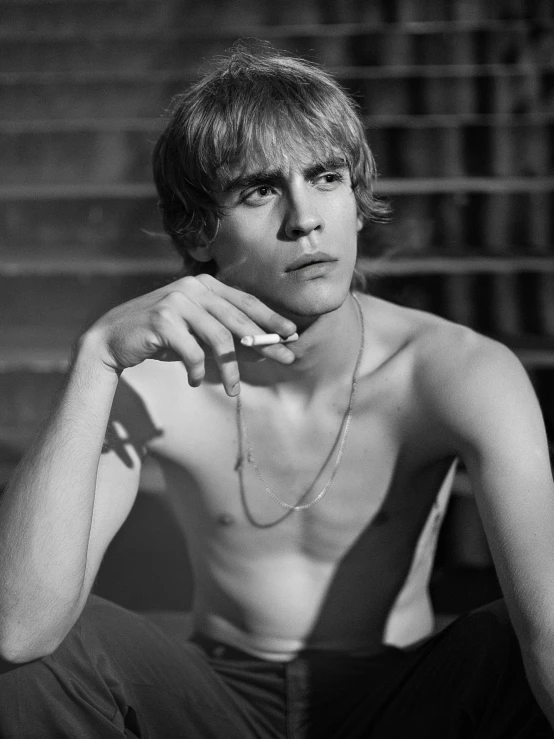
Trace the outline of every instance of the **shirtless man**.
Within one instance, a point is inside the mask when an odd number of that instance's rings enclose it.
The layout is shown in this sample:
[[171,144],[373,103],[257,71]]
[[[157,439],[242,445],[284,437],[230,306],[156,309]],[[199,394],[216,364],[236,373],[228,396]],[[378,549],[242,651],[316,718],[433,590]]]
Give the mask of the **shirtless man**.
[[[174,103],[171,119],[155,150],[155,172],[165,226],[188,264],[190,275],[108,312],[80,340],[57,407],[18,470],[0,505],[0,652],[6,669],[1,678],[0,736],[11,737],[310,737],[550,737],[554,714],[554,492],[541,413],[524,370],[507,348],[450,322],[352,291],[359,228],[384,211],[370,190],[376,172],[355,107],[336,83],[315,66],[271,52],[238,49]],[[164,633],[146,619],[89,595],[105,550],[134,504],[143,456],[148,453],[159,461],[176,518],[186,534],[195,576],[194,635]],[[435,637],[427,588],[436,533],[457,459],[467,466],[492,550],[516,637],[500,603],[465,616]],[[245,349],[239,339],[268,332],[287,337],[298,331],[297,342]]]

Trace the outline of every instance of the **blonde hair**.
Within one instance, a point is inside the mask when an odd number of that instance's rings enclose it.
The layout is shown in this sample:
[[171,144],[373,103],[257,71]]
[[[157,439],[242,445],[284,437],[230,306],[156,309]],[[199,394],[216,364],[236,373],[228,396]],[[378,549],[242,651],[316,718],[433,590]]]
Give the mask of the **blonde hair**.
[[275,160],[293,154],[305,159],[308,153],[327,158],[339,154],[347,161],[359,215],[364,223],[384,219],[388,212],[388,205],[374,196],[373,187],[377,172],[376,167],[355,102],[331,76],[315,64],[277,51],[263,41],[247,44],[241,42],[233,47],[229,55],[217,61],[214,68],[184,92],[175,97],[170,106],[168,123],[154,149],[153,162],[154,175],[164,227],[184,261],[187,272],[210,271],[210,264],[196,262],[189,253],[189,247],[214,239],[225,211],[216,203],[215,192],[223,189],[233,167],[250,164],[274,164]]

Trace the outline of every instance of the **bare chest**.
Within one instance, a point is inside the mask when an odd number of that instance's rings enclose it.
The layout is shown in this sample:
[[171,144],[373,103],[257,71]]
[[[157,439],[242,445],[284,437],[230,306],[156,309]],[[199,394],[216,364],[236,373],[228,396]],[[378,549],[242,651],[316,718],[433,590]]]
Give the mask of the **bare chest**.
[[244,551],[248,556],[293,553],[312,562],[333,563],[350,553],[353,563],[386,560],[405,559],[425,519],[445,471],[444,465],[424,465],[422,456],[406,448],[406,422],[385,408],[358,406],[350,419],[344,405],[330,403],[324,410],[294,414],[274,404],[243,403],[242,415],[237,414],[236,402],[216,396],[194,409],[188,408],[186,422],[180,421],[174,406],[156,420],[163,430],[153,446],[164,472],[174,509],[188,536],[210,543],[222,551]]

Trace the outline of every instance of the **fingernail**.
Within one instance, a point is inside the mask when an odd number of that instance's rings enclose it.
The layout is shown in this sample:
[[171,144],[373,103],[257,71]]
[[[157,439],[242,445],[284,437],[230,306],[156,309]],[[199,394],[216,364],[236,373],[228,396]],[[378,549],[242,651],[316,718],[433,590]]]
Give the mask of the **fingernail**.
[[231,394],[234,396],[238,395],[240,392],[240,382],[237,382],[231,389]]

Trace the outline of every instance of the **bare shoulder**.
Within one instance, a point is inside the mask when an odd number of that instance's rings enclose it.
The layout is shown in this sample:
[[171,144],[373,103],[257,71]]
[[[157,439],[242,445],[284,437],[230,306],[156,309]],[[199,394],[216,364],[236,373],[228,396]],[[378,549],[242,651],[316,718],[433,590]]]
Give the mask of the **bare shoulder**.
[[433,415],[440,424],[469,433],[478,426],[483,427],[482,418],[485,413],[499,420],[519,413],[537,416],[538,404],[527,374],[516,355],[506,346],[471,329],[426,312],[403,307],[371,298],[366,305],[366,314],[378,329],[380,326],[392,356],[395,352],[400,357],[409,392],[416,398],[424,413]]
[[462,454],[502,444],[506,450],[511,448],[517,438],[520,445],[534,443],[544,446],[544,427],[541,410],[532,385],[525,369],[515,354],[505,345],[478,333],[471,329],[434,316],[416,311],[407,317],[413,328],[407,350],[410,354],[412,366],[412,390],[427,415],[431,416]]

